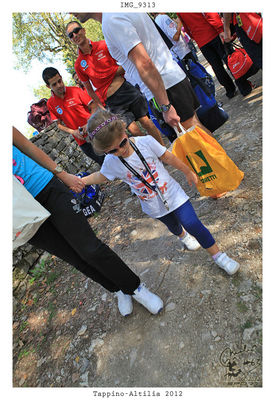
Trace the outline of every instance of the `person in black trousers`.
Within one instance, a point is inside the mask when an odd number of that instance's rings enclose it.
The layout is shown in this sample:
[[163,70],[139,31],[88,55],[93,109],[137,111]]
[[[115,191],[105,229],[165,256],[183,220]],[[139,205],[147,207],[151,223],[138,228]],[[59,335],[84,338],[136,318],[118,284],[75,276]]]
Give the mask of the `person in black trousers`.
[[150,292],[140,281],[139,277],[121,260],[119,256],[97,238],[88,221],[82,212],[73,208],[73,195],[70,190],[77,191],[84,187],[84,183],[79,177],[67,173],[59,166],[45,153],[26,138],[15,128],[13,128],[13,174],[35,198],[41,205],[49,211],[51,215],[28,242],[34,246],[43,249],[69,263],[79,270],[85,275],[101,285],[107,290],[116,294],[118,299],[118,306],[120,313],[124,316],[129,315],[133,310],[132,302],[133,298],[147,308],[151,313],[156,314],[163,308],[163,302],[158,296]]

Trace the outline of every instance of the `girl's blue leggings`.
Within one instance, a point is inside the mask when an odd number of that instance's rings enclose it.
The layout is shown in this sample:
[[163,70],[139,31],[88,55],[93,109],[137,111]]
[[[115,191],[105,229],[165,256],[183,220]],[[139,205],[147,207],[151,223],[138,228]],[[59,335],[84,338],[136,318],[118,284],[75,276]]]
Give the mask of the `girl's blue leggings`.
[[174,234],[178,236],[183,232],[183,228],[190,234],[195,237],[202,247],[206,249],[210,247],[216,243],[213,237],[206,227],[204,226],[198,218],[192,205],[189,200],[172,212],[162,217],[157,218],[166,225],[169,230]]

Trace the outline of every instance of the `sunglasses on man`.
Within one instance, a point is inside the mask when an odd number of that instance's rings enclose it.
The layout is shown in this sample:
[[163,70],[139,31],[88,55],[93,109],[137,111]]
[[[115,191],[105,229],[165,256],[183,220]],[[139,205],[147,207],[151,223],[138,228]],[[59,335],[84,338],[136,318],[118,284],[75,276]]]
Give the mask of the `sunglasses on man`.
[[72,39],[74,34],[78,34],[79,32],[82,28],[83,27],[77,27],[74,29],[69,33],[68,32],[68,36],[71,40]]
[[119,152],[119,149],[124,147],[127,143],[128,142],[128,138],[124,138],[119,145],[119,148],[116,148],[111,150],[107,152],[104,153],[107,154],[113,154],[117,152],[118,150]]

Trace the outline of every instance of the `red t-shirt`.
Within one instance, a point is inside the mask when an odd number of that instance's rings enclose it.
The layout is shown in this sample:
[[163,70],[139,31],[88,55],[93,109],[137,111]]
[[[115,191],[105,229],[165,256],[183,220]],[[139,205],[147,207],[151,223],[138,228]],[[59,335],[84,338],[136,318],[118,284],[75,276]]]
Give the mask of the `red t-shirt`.
[[[87,92],[78,87],[66,87],[65,95],[63,99],[57,96],[52,92],[52,96],[48,100],[47,104],[52,120],[59,120],[63,121],[68,128],[73,129],[77,129],[81,126],[86,125],[87,121],[91,115],[87,106],[91,101],[91,99]],[[86,141],[78,139],[74,135],[74,138],[79,145],[86,143]]]
[[199,48],[205,45],[211,41],[220,34],[224,30],[222,21],[218,13],[177,13],[186,31],[197,43]]
[[97,42],[93,42],[89,41],[91,46],[91,54],[84,54],[79,50],[77,59],[75,63],[75,70],[80,80],[83,82],[91,81],[95,89],[96,93],[100,100],[104,106],[107,96],[107,91],[115,76],[118,66],[115,60],[111,56],[108,50],[105,40],[102,40]]

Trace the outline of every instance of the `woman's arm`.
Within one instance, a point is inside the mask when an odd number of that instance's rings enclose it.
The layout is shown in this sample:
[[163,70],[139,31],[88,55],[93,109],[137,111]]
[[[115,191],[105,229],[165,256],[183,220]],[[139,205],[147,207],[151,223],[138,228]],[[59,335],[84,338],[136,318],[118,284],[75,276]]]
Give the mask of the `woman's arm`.
[[185,175],[189,185],[192,186],[192,183],[196,185],[198,181],[197,175],[185,164],[182,161],[169,151],[167,150],[160,158],[160,160],[169,165],[170,165],[184,173],[184,175]]
[[[45,152],[36,146],[14,127],[13,128],[13,144],[22,152],[43,167],[53,173],[57,165]],[[83,188],[85,186],[80,178],[74,175],[68,173],[63,171],[55,175],[65,184],[74,191],[81,191]]]

